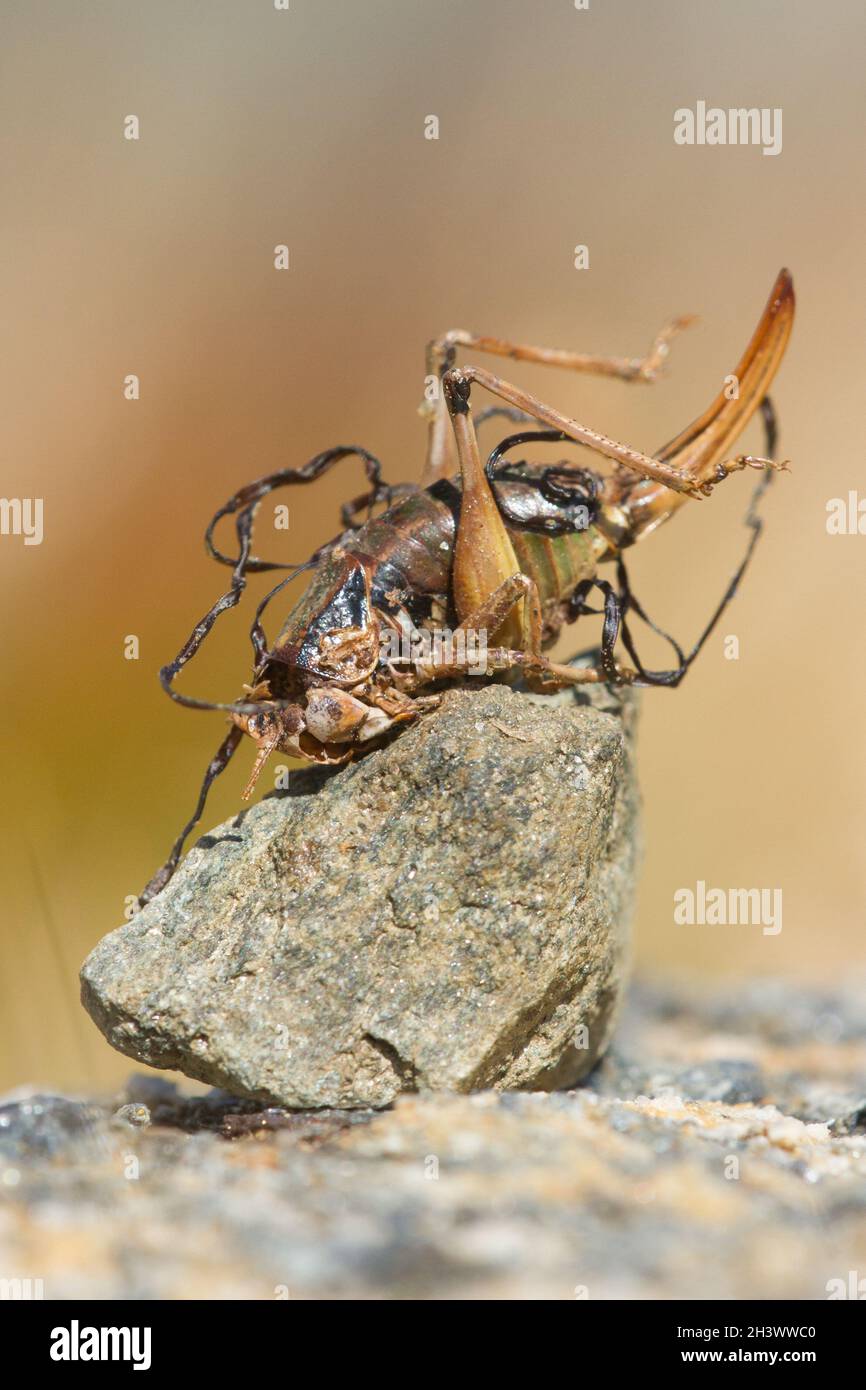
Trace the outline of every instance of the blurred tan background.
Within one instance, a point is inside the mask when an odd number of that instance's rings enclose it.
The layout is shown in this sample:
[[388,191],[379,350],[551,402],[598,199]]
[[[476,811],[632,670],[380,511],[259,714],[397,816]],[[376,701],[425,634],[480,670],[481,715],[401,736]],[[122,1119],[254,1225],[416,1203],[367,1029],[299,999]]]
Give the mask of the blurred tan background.
[[[88,6],[6,0],[2,52],[3,496],[44,497],[44,544],[2,536],[2,868],[0,1084],[105,1085],[132,1069],[104,1044],[77,1002],[77,966],[157,866],[192,806],[204,767],[223,730],[221,716],[177,709],[158,690],[156,672],[225,585],[226,573],[205,560],[200,536],[211,512],[242,483],[338,442],[360,442],[381,456],[389,480],[417,479],[423,455],[423,343],[450,325],[587,351],[640,354],[670,314],[696,310],[703,323],[674,346],[668,380],[651,389],[515,365],[510,375],[588,423],[651,453],[706,405],[737,361],[781,264],[793,268],[800,306],[792,344],[774,393],[793,470],[767,496],[768,529],[741,596],[681,689],[645,693],[642,740],[647,849],[637,926],[638,959],[645,967],[740,979],[751,972],[833,978],[864,959],[863,536],[827,536],[826,501],[864,486],[863,57],[866,20],[859,0],[592,2],[586,13],[561,0],[291,0],[291,4],[112,0]],[[750,478],[739,476],[644,544],[631,563],[636,590],[657,619],[689,643],[707,618],[741,552]],[[783,108],[783,152],[674,145],[673,110],[696,103]],[[701,879],[714,886],[783,888],[784,930],[674,926],[672,893]],[[335,531],[338,502],[360,489],[354,463],[290,497],[292,528],[271,541],[298,560]],[[245,612],[216,635],[184,679],[188,691],[231,699],[249,670]],[[250,760],[245,750],[210,800],[205,828],[235,811]],[[275,244],[290,246],[291,270],[273,269]],[[590,270],[573,269],[575,244],[590,246]],[[575,650],[596,637],[589,619],[568,643]],[[127,374],[140,376],[141,400],[123,399]],[[725,660],[724,635],[739,636],[740,660]],[[126,635],[140,637],[140,660],[123,659]],[[128,114],[141,121],[139,142],[122,138]],[[440,118],[439,141],[423,138],[428,114]],[[742,444],[759,452],[761,431],[752,425]]]

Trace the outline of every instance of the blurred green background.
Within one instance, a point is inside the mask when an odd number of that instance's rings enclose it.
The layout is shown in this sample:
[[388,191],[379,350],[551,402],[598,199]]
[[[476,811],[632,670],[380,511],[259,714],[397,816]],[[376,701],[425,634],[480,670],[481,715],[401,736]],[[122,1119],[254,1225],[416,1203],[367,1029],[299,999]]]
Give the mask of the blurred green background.
[[[78,1006],[77,966],[165,856],[223,728],[220,715],[178,710],[160,693],[155,675],[226,581],[202,553],[201,532],[212,511],[243,482],[338,442],[360,442],[381,456],[389,480],[417,479],[423,456],[423,343],[452,325],[580,350],[639,355],[670,314],[696,310],[703,323],[674,346],[668,380],[651,389],[514,365],[513,377],[587,423],[651,452],[702,409],[734,366],[781,264],[795,272],[799,320],[775,393],[792,470],[767,497],[768,531],[741,596],[681,690],[645,694],[642,740],[647,852],[636,928],[641,964],[740,979],[754,972],[836,976],[864,960],[864,746],[862,737],[864,537],[826,534],[826,501],[863,486],[864,279],[862,270],[865,11],[856,0],[602,3],[580,12],[567,0],[292,0],[287,12],[256,3],[6,0],[2,54],[3,495],[45,498],[44,544],[2,536],[2,869],[0,1083],[101,1087],[128,1073]],[[634,586],[652,613],[686,642],[701,629],[740,554],[749,481],[741,476],[648,541],[633,558]],[[753,147],[677,147],[672,112],[702,99],[711,105],[783,108],[783,153],[770,159]],[[784,930],[674,926],[672,893],[701,879],[712,885],[783,888]],[[353,464],[291,498],[291,529],[272,542],[299,560],[335,531],[338,503],[359,490],[361,471]],[[187,690],[230,699],[248,673],[245,614],[225,624],[184,679]],[[233,813],[250,765],[245,751],[211,799],[206,825]],[[275,244],[290,246],[291,270],[274,271]],[[140,376],[140,401],[123,398],[127,374]],[[573,248],[589,245],[590,269],[574,270]],[[140,141],[122,138],[128,114],[141,120]],[[725,660],[723,637],[739,637],[740,660]],[[139,636],[140,660],[123,658],[127,635]],[[589,622],[566,645],[586,646],[596,632]],[[423,138],[428,114],[440,118],[439,141]],[[761,450],[755,425],[742,443]]]

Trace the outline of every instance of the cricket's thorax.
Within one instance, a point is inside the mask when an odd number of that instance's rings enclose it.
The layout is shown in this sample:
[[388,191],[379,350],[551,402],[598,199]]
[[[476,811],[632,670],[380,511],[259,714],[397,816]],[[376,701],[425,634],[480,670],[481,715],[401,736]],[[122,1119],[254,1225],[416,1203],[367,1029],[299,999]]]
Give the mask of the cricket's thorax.
[[[338,679],[346,687],[371,674],[376,664],[374,629],[377,623],[396,624],[400,629],[458,625],[451,598],[451,574],[461,499],[459,483],[442,480],[429,489],[414,493],[334,544],[323,559],[306,590],[287,619],[270,654],[271,662],[292,669],[298,681]],[[512,481],[494,483],[494,490],[506,509],[506,524],[520,570],[537,581],[546,627],[554,628],[560,608],[581,581],[593,574],[610,545],[595,524],[553,535],[527,529],[527,524],[564,528],[573,522],[564,508],[546,500],[530,482]],[[346,639],[352,637],[354,660],[341,671],[333,658],[343,658]]]

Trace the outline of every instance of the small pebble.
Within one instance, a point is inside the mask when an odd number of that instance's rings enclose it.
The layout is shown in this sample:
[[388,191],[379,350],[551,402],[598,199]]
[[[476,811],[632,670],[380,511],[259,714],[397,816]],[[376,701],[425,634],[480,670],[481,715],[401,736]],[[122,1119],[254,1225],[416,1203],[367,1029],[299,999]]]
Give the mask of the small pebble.
[[113,1115],[112,1122],[116,1127],[127,1127],[135,1129],[142,1129],[151,1125],[151,1114],[148,1106],[140,1103],[128,1103],[121,1106]]

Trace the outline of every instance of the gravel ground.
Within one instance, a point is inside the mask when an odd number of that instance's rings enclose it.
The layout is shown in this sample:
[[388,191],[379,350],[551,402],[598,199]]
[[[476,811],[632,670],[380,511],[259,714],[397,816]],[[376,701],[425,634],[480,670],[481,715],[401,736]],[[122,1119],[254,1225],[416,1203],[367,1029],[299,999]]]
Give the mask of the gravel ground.
[[634,987],[613,1049],[585,1085],[569,1091],[402,1094],[391,1109],[296,1112],[264,1108],[215,1092],[195,1096],[154,1074],[135,1074],[123,1095],[109,1101],[16,1093],[0,1105],[0,1279],[41,1279],[45,1298],[599,1299],[746,1298],[824,1299],[866,1272],[866,1013],[862,982],[831,996],[768,982],[706,996],[691,988]]

